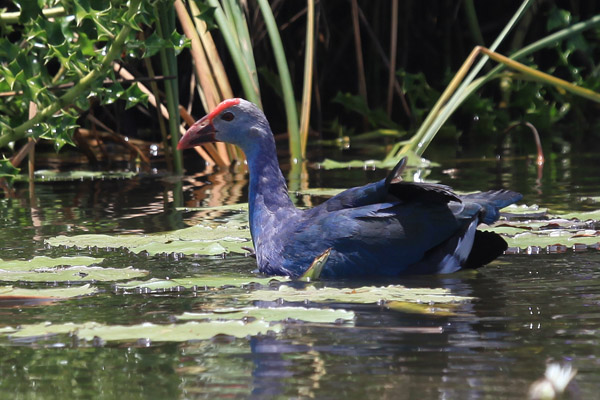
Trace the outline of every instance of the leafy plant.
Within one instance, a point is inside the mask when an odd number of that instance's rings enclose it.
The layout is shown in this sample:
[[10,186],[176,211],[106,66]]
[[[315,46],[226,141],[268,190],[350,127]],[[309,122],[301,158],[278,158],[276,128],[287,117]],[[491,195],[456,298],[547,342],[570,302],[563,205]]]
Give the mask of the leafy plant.
[[[0,39],[0,92],[5,100],[0,103],[0,148],[14,145],[18,141],[27,137],[48,139],[54,142],[57,149],[68,143],[73,144],[73,133],[80,123],[77,118],[90,107],[91,98],[102,104],[111,104],[120,99],[125,101],[127,109],[140,103],[146,104],[149,95],[140,90],[138,85],[120,81],[115,74],[114,65],[119,60],[148,57],[160,52],[177,52],[184,46],[181,38],[174,29],[174,23],[163,27],[155,16],[156,10],[169,4],[164,1],[150,3],[132,0],[128,1],[101,2],[73,1],[67,2],[47,1],[40,7],[37,2],[16,2],[20,12],[0,12],[0,19],[3,35]],[[39,111],[29,118],[23,111],[28,109],[31,103],[36,104]],[[145,40],[139,38],[143,28],[151,30],[158,28]],[[172,59],[164,63],[163,67],[176,74]],[[178,124],[170,128],[175,141],[177,138]],[[170,115],[178,116],[176,108]]]

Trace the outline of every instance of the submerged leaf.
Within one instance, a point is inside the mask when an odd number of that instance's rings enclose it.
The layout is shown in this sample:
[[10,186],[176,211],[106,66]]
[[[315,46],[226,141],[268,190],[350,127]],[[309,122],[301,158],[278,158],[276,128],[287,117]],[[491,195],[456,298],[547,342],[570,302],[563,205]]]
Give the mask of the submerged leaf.
[[213,320],[238,320],[250,318],[271,322],[290,320],[298,320],[315,323],[334,323],[340,321],[353,321],[355,317],[354,312],[343,310],[296,307],[280,307],[268,308],[248,307],[246,308],[238,308],[218,309],[208,313],[195,313],[187,312],[182,315],[175,317],[180,320],[202,320],[206,319]]
[[286,285],[281,285],[278,290],[258,290],[250,292],[246,296],[247,299],[252,300],[275,301],[280,299],[291,302],[302,302],[306,301],[319,302],[362,303],[378,303],[384,301],[402,301],[428,303],[449,303],[474,299],[472,297],[460,296],[451,294],[450,290],[442,288],[431,289],[429,288],[409,288],[399,285],[392,285],[384,287],[373,287],[345,288],[341,289],[325,287],[320,289],[310,286],[305,289],[296,289]]
[[277,332],[281,331],[282,326],[278,324],[270,324],[261,320],[248,323],[236,321],[189,322],[181,324],[158,325],[151,323],[145,323],[127,326],[119,325],[104,325],[96,322],[55,324],[46,323],[27,325],[23,325],[17,330],[7,332],[10,338],[43,337],[59,334],[69,334],[81,339],[89,341],[99,338],[105,341],[129,341],[141,339],[162,342],[179,342],[191,340],[206,340],[221,334],[241,338],[263,334],[270,331]]

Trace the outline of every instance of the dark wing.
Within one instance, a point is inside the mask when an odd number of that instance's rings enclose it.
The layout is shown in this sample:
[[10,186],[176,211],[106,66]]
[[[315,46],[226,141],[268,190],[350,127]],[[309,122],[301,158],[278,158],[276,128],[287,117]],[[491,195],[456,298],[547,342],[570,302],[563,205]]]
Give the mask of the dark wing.
[[425,203],[446,204],[451,201],[461,202],[460,198],[454,193],[450,187],[444,185],[428,183],[410,182],[406,182],[402,181],[401,176],[406,166],[407,157],[403,157],[385,179],[362,186],[349,189],[335,196],[328,200],[320,206],[324,209],[329,212],[345,209],[365,206],[379,203],[399,201],[403,203],[418,202]]

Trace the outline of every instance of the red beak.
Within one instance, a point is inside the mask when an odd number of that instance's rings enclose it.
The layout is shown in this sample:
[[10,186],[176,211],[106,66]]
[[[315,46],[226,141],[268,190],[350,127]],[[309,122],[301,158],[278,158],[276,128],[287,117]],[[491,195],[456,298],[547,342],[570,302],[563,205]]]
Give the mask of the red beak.
[[209,118],[209,114],[196,122],[188,129],[177,145],[177,149],[180,150],[191,148],[199,145],[203,143],[212,142],[217,141],[215,137],[216,131],[212,123],[212,118]]

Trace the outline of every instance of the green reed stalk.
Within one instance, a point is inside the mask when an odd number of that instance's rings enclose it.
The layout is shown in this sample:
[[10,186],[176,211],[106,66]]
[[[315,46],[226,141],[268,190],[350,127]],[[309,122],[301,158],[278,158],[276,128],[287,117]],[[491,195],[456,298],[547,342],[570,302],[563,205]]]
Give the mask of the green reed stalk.
[[303,156],[302,147],[302,140],[299,133],[298,118],[293,89],[289,70],[283,46],[273,13],[267,0],[257,0],[263,16],[275,57],[281,83],[287,119],[290,151],[292,160],[297,161],[301,161]]
[[[167,109],[169,113],[169,130],[171,134],[171,143],[173,166],[173,171],[177,174],[183,174],[183,165],[181,152],[175,150],[180,137],[179,130],[180,121],[178,83],[177,62],[174,49],[162,47],[159,51],[163,75],[175,77],[164,81],[167,104]],[[157,30],[160,36],[165,40],[169,40],[171,34],[175,29],[175,10],[173,6],[158,1],[154,8],[156,18]]]
[[233,30],[233,25],[229,22],[221,5],[218,0],[208,0],[208,4],[216,10],[214,16],[218,26],[219,30],[222,35],[231,56],[243,89],[246,99],[260,106],[261,106],[260,93],[259,87],[255,83],[252,76],[256,74],[256,70],[251,71],[239,46],[239,42],[236,34]]
[[[460,70],[442,94],[416,133],[398,152],[390,152],[386,157],[386,161],[397,158],[410,151],[415,151],[418,155],[422,155],[428,145],[435,136],[443,124],[455,109],[447,113],[450,108],[450,103],[454,104],[459,96],[475,78],[489,58],[486,56],[481,59],[464,80],[456,78],[458,75],[467,72]],[[499,35],[490,47],[490,50],[494,51],[516,25],[519,20],[525,13],[528,8],[532,5],[534,0],[525,0]],[[443,106],[445,110],[443,114],[440,114]]]
[[303,158],[305,159],[308,136],[310,119],[310,115],[312,99],[312,84],[314,61],[314,39],[315,35],[314,28],[314,0],[307,0],[307,21],[306,30],[305,51],[304,74],[303,80],[302,103],[300,123],[301,149]]

